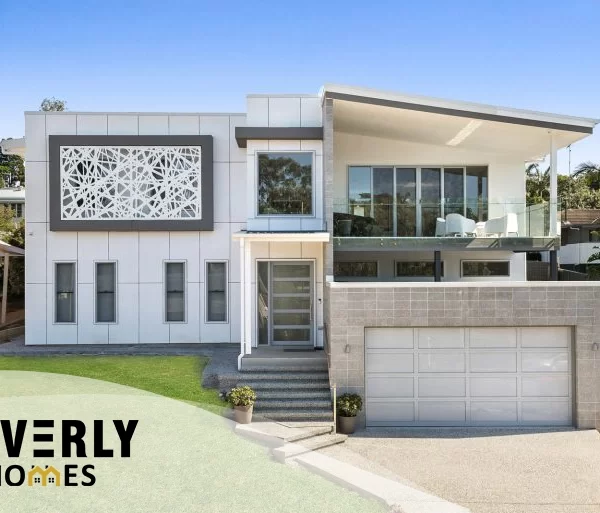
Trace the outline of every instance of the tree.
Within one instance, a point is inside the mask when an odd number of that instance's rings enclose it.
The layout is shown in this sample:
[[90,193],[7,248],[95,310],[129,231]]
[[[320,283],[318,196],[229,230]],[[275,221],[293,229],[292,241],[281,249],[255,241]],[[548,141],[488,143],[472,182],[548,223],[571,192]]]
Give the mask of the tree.
[[526,200],[528,205],[544,203],[549,200],[550,171],[549,167],[545,172],[541,170],[539,164],[533,163],[526,168]]
[[46,98],[42,101],[40,106],[40,110],[46,112],[61,112],[66,110],[66,101],[58,99],[54,97],[49,97],[51,98]]
[[24,184],[25,176],[25,168],[23,160],[19,155],[5,155],[0,150],[0,174],[1,186],[4,187],[4,176],[10,176],[9,180],[13,181],[17,180]]
[[600,189],[600,164],[597,164],[590,161],[580,163],[573,174],[574,177],[583,177],[588,186],[595,190]]

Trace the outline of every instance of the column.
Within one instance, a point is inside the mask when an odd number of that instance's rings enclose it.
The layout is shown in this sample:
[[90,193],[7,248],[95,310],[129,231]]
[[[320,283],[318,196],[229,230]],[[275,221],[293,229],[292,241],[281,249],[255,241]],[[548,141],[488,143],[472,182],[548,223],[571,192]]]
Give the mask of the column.
[[557,224],[558,220],[557,213],[558,203],[557,198],[558,194],[557,189],[557,146],[554,133],[550,132],[550,208],[550,227],[549,234],[552,238],[558,236],[557,229]]

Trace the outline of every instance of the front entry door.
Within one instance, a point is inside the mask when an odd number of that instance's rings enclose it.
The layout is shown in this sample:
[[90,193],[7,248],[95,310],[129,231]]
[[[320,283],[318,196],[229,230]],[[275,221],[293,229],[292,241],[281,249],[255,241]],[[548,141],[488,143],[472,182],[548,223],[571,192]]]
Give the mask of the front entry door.
[[[268,343],[274,346],[313,346],[314,319],[313,310],[313,267],[311,262],[259,262],[259,276],[264,276],[268,266],[268,284],[261,279],[259,294],[259,339],[259,343]],[[260,324],[267,328],[261,336]],[[268,340],[264,336],[268,330]]]

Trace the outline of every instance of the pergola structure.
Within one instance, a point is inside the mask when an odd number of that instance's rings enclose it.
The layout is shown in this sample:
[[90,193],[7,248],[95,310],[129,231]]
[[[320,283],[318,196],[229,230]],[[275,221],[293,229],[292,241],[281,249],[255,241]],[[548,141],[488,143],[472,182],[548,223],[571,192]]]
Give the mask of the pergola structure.
[[25,253],[24,249],[14,246],[0,240],[0,258],[3,257],[4,267],[2,290],[2,301],[0,315],[0,324],[3,325],[6,323],[6,318],[8,298],[8,282],[10,257],[24,257]]

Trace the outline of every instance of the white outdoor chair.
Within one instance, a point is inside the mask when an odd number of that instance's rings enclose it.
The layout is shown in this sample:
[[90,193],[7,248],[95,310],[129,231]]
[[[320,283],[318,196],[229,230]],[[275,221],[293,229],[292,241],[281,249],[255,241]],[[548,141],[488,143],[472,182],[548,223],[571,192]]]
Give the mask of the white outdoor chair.
[[513,213],[509,213],[504,216],[490,219],[485,223],[485,232],[486,236],[508,237],[509,235],[518,236],[518,230],[519,232],[517,214]]
[[458,236],[460,237],[471,236],[475,233],[476,227],[476,222],[461,215],[462,214],[452,213],[446,216],[445,229],[446,236]]

